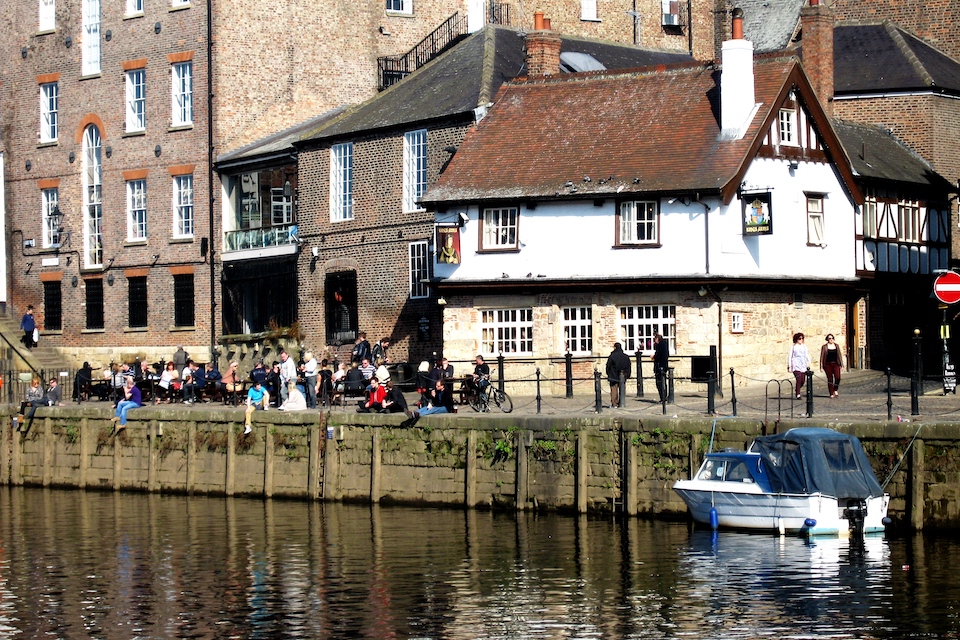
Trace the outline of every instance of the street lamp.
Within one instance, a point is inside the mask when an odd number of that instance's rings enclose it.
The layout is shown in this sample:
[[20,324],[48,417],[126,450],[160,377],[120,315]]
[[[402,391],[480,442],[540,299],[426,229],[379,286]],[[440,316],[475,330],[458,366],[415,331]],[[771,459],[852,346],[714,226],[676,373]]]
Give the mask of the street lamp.
[[63,224],[64,215],[60,210],[58,206],[55,206],[49,214],[50,234],[50,240],[52,244],[58,247],[61,243],[61,235],[63,231],[62,223]]

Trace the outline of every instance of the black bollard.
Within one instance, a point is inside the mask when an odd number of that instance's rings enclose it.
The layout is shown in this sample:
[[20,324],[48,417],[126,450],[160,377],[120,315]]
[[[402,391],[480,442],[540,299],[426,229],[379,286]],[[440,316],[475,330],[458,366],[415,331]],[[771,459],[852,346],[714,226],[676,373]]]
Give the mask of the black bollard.
[[497,358],[499,375],[498,378],[498,387],[499,391],[503,392],[504,390],[505,373],[504,368],[505,361],[504,357],[502,353],[500,353]]
[[626,382],[624,372],[621,371],[619,374],[618,391],[618,407],[622,409],[625,405],[625,386]]
[[715,415],[715,397],[717,385],[716,380],[716,375],[714,371],[707,371],[708,378],[707,382],[708,386],[707,390],[708,394],[708,398],[707,411],[708,415]]
[[729,373],[731,380],[730,386],[731,392],[732,415],[735,417],[737,416],[737,401],[735,389],[734,378],[734,369],[730,367]]
[[573,397],[573,383],[572,360],[572,354],[568,351],[565,355],[566,373],[565,377],[566,391],[566,397],[569,398]]
[[806,413],[807,417],[812,417],[814,413],[813,388],[813,372],[808,368],[806,372]]
[[893,405],[892,396],[891,379],[892,373],[890,368],[886,368],[885,374],[887,379],[886,391],[887,397],[886,406],[887,404],[887,414],[888,420],[892,420],[892,407]]
[[594,373],[595,383],[595,412],[599,414],[602,412],[602,401],[601,392],[600,374],[599,370],[595,369]]
[[643,398],[644,396],[643,380],[642,357],[641,350],[638,349],[635,354],[636,360],[637,389],[637,398]]
[[667,374],[668,391],[667,396],[667,401],[672,404],[675,403],[674,384],[674,379],[675,371],[673,367],[668,367]]
[[541,371],[539,367],[536,370],[536,401],[537,409],[536,413],[539,414],[541,413]]
[[919,395],[923,393],[922,386],[922,366],[921,343],[920,330],[915,328],[913,341],[914,345],[914,364],[911,379],[911,415],[916,416],[920,414],[919,409]]

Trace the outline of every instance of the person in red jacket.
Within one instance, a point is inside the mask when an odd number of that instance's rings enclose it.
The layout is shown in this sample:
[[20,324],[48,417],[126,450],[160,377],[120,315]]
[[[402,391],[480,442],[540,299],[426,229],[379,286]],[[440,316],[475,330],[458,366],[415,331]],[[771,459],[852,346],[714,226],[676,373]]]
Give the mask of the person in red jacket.
[[386,396],[386,389],[380,385],[377,377],[374,376],[369,379],[370,386],[368,391],[366,400],[358,403],[358,412],[365,413],[380,411],[383,407],[383,402]]

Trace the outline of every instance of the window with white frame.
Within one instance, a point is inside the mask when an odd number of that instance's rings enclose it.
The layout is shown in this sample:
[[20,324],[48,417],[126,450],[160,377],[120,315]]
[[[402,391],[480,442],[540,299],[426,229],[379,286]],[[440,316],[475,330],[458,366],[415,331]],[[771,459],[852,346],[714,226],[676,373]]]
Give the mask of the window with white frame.
[[409,14],[413,14],[413,0],[386,0],[386,11],[391,12]]
[[784,145],[795,146],[799,145],[797,130],[797,121],[796,110],[792,109],[781,109],[779,112],[778,125],[779,123],[779,136],[780,144]]
[[823,199],[822,195],[815,195],[807,194],[806,199],[808,240],[808,244],[813,245],[825,245],[824,224]]
[[907,242],[920,242],[921,230],[921,211],[919,201],[914,201],[902,200],[898,203],[899,215],[899,228],[898,239]]
[[193,237],[194,231],[194,182],[192,174],[173,176],[174,237]]
[[193,68],[192,61],[173,63],[172,68],[172,126],[187,126],[193,124]]
[[481,250],[513,250],[518,248],[518,223],[519,213],[517,208],[513,207],[505,208],[489,208],[483,210],[482,221]]
[[147,196],[145,179],[127,180],[127,237],[129,241],[145,240],[147,236]]
[[587,306],[563,307],[563,317],[564,349],[572,354],[591,354],[593,349],[592,338],[592,306]]
[[649,355],[654,351],[653,337],[658,333],[669,343],[671,353],[676,353],[675,329],[676,305],[636,305],[638,306],[619,306],[619,333],[624,352],[633,353],[638,350]]
[[146,126],[145,69],[141,68],[126,71],[126,132],[137,132],[144,131]]
[[142,14],[144,10],[144,0],[126,0],[126,16],[132,16]]
[[680,3],[678,0],[661,0],[662,26],[681,26]]
[[42,32],[55,30],[56,26],[55,10],[56,6],[55,0],[39,0],[39,13],[38,30]]
[[423,210],[418,201],[425,191],[427,184],[427,133],[425,129],[405,133],[403,148],[403,212],[411,212]]
[[409,290],[411,298],[425,298],[430,296],[430,272],[431,258],[427,240],[409,243],[409,265],[410,285]]
[[330,174],[330,216],[332,222],[353,220],[353,142],[347,143],[337,144],[331,147]]
[[742,312],[732,312],[730,318],[730,329],[731,333],[738,334],[744,333],[744,318]]
[[100,0],[83,0],[82,13],[82,67],[81,74],[86,76],[100,73],[101,69],[100,27],[101,15]]
[[628,201],[620,204],[618,245],[659,245],[659,219],[657,201]]
[[47,248],[59,247],[60,243],[60,230],[53,217],[54,213],[58,210],[58,206],[59,192],[57,187],[41,189],[42,209],[42,226],[43,230],[42,247]]
[[83,140],[83,200],[84,222],[84,262],[86,267],[100,267],[103,263],[102,225],[103,221],[102,206],[102,139],[98,128],[94,125],[88,125],[84,131]]
[[288,225],[293,224],[293,194],[285,195],[283,187],[277,188],[271,188],[271,201],[272,225],[277,226]]
[[581,19],[594,21],[597,20],[597,0],[581,0]]
[[59,121],[58,117],[59,101],[59,87],[58,82],[40,84],[40,110],[41,114],[40,131],[40,143],[56,142],[58,138],[58,133]]
[[481,352],[488,355],[509,354],[521,355],[526,354],[532,354],[533,330],[532,309],[528,308],[520,309],[494,309],[481,311]]
[[175,8],[189,6],[190,4],[190,0],[171,0],[171,6]]
[[875,195],[866,195],[862,210],[863,237],[868,238],[878,238],[878,219],[877,215],[878,205]]

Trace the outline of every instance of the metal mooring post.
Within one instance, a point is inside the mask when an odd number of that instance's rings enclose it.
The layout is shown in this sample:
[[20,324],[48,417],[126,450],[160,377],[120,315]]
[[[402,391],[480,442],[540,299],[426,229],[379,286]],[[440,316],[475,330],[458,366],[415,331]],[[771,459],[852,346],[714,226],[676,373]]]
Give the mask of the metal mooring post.
[[541,413],[541,371],[539,367],[536,370],[536,401],[537,409],[536,413],[539,414]]
[[731,390],[731,394],[732,414],[735,418],[737,415],[737,401],[735,387],[734,382],[735,376],[733,368],[730,368],[729,373],[731,380],[730,388]]
[[887,414],[888,420],[892,420],[892,407],[893,405],[892,396],[891,379],[892,373],[889,367],[884,371],[887,379],[886,390],[887,399],[886,403],[887,409]]
[[637,398],[644,398],[643,376],[642,355],[641,349],[639,349],[635,352],[636,361],[637,383]]
[[569,351],[565,354],[566,376],[565,374],[566,393],[566,397],[569,398],[573,397],[573,383],[572,360],[572,355]]
[[602,404],[601,391],[600,374],[599,370],[594,369],[595,389],[595,412],[599,414],[602,412]]
[[619,374],[618,389],[618,407],[622,409],[625,405],[625,386],[626,382],[625,375],[622,370]]
[[498,356],[498,369],[499,373],[498,380],[498,387],[499,391],[503,392],[504,390],[505,373],[504,368],[505,361],[504,357],[501,352]]
[[717,385],[716,382],[717,379],[715,371],[707,371],[708,379],[708,399],[707,412],[710,416],[715,414],[715,397]]
[[807,417],[812,417],[814,413],[813,392],[813,374],[812,370],[808,368],[806,372],[806,411]]

